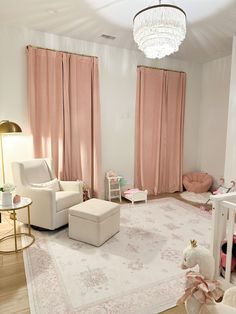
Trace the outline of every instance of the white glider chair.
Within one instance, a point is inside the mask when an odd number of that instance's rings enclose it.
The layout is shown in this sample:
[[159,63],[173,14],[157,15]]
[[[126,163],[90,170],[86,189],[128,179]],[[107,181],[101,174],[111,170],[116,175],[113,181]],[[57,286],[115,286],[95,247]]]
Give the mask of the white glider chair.
[[[57,180],[54,173],[53,164],[52,159],[34,159],[32,160],[17,162],[12,162],[12,168],[14,183],[16,186],[16,193],[22,196],[31,198],[33,202],[31,206],[31,224],[43,228],[53,230],[68,223],[68,208],[82,202],[83,198],[83,183],[80,181],[61,181]],[[17,220],[27,224],[27,210],[19,210],[17,213]]]

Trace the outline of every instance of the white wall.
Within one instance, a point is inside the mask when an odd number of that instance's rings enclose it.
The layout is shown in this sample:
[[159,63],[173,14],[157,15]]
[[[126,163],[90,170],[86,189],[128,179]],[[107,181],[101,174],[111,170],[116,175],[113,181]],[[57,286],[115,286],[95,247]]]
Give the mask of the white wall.
[[219,183],[219,178],[224,177],[225,155],[226,143],[227,123],[230,79],[231,63],[231,56],[230,56],[219,59],[203,64],[202,81],[202,98],[200,102],[201,106],[200,107],[199,136],[199,169],[212,175],[215,181]]
[[100,86],[102,121],[102,150],[103,172],[111,168],[125,176],[129,183],[133,183],[134,153],[134,125],[136,78],[136,66],[142,64],[178,70],[187,72],[187,84],[185,118],[184,153],[184,171],[192,170],[197,168],[199,109],[199,96],[201,92],[201,65],[167,58],[160,61],[155,61],[144,58],[142,53],[68,38],[29,30],[21,28],[0,27],[0,47],[1,51],[0,66],[0,120],[7,119],[18,122],[24,131],[21,137],[4,138],[5,155],[8,181],[11,180],[10,168],[9,163],[13,160],[31,158],[32,152],[27,113],[26,82],[26,63],[25,46],[29,44],[49,48],[98,56],[100,64]]
[[225,177],[228,185],[231,180],[232,180],[236,181],[236,37],[234,37],[233,44],[232,58],[231,67],[230,90],[229,101],[228,120],[227,135],[226,148],[225,171]]

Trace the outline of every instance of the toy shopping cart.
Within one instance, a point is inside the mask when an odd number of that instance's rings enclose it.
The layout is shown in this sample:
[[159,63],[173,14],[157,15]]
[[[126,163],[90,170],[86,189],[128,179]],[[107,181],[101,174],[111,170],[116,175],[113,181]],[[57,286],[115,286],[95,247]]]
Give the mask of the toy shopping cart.
[[[217,195],[222,194],[233,192],[235,191],[235,181],[232,180],[229,187],[224,186],[225,182],[224,178],[221,178],[220,180],[220,184],[217,189],[217,190],[212,193],[213,195]],[[200,209],[208,211],[209,210],[211,210],[206,207],[206,206],[210,201],[210,197],[206,202],[205,204],[200,206]]]

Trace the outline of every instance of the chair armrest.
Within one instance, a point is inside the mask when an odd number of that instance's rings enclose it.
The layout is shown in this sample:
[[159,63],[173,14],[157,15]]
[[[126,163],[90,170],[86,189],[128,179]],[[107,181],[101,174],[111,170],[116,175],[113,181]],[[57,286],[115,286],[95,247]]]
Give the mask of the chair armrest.
[[83,192],[83,185],[84,185],[83,181],[59,181],[60,183],[60,185],[63,191],[72,191],[79,192],[82,196]]
[[51,189],[47,188],[46,188],[28,187],[24,189],[22,189],[23,195],[20,196],[25,196],[33,199],[35,197],[44,197],[49,199],[55,201],[55,191]]
[[[17,188],[17,193],[22,196],[28,197],[32,199],[31,212],[31,224],[48,229],[54,229],[55,222],[56,208],[56,201],[55,194],[56,192],[50,189],[46,189],[32,187],[28,186],[22,186],[19,188]],[[17,214],[18,220],[27,223],[27,217],[26,212],[23,208],[23,210],[19,210]]]
[[20,195],[22,196],[29,197],[33,202],[33,207],[36,208],[34,207],[40,208],[41,214],[43,214],[47,213],[48,209],[50,209],[50,212],[53,212],[53,209],[56,213],[55,203],[56,205],[55,199],[56,201],[55,193],[56,192],[50,189],[34,188],[28,187],[24,189],[23,188]]

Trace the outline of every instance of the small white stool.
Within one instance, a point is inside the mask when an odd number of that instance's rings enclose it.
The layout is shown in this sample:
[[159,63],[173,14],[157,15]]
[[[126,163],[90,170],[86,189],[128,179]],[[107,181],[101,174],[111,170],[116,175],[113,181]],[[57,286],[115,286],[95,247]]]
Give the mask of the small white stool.
[[120,205],[115,203],[94,198],[74,206],[69,209],[69,237],[73,239],[91,244],[97,246],[101,245],[116,233],[119,232],[120,224]]

